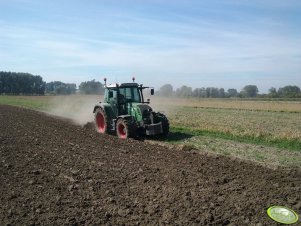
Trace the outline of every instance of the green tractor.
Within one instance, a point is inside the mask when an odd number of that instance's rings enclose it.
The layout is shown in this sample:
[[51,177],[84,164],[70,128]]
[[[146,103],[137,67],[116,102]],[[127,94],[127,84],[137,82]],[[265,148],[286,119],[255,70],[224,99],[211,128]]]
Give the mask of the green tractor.
[[[131,83],[114,84],[108,85],[106,83],[106,79],[104,79],[105,83],[105,90],[104,101],[98,103],[94,108],[96,130],[100,133],[116,134],[120,139],[133,138],[146,135],[149,136],[156,135],[165,137],[169,132],[169,122],[166,116],[159,112],[154,112],[149,105],[149,99],[144,102],[143,90],[150,88],[136,83],[134,76]],[[150,90],[151,95],[155,94],[152,87]]]

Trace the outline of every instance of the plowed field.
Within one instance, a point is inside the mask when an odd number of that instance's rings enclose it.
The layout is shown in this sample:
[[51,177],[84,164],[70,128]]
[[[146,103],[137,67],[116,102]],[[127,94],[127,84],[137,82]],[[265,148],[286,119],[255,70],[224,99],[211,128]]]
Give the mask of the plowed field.
[[120,140],[113,136],[97,134],[93,129],[77,126],[66,120],[26,109],[0,105],[0,225],[249,225],[278,225],[266,216],[266,209],[272,205],[286,205],[301,214],[301,170],[285,168],[274,170],[250,162],[222,156],[210,155],[200,151],[172,149],[135,140]]

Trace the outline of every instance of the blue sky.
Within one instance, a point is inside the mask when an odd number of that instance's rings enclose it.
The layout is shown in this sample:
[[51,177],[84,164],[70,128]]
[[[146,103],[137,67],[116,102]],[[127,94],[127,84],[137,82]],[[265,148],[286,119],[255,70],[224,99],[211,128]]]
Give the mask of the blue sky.
[[267,92],[271,86],[278,88],[287,85],[297,85],[301,88],[301,1],[295,0],[181,0],[70,0],[0,0],[0,71],[26,72],[42,76],[47,83],[55,80],[78,83],[93,79],[101,81],[106,76],[109,82],[127,82],[135,74],[137,82],[158,87],[170,82],[175,89],[185,84],[194,88],[203,87],[217,87],[241,89],[244,85],[256,84],[261,92]]

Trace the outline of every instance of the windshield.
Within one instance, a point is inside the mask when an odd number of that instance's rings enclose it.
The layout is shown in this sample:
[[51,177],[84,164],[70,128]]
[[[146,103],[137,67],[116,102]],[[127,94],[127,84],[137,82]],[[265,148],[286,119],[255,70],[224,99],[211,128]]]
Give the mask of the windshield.
[[136,102],[140,103],[141,101],[140,93],[137,87],[128,87],[124,88],[120,88],[119,90],[120,94],[124,96],[124,97],[127,102]]

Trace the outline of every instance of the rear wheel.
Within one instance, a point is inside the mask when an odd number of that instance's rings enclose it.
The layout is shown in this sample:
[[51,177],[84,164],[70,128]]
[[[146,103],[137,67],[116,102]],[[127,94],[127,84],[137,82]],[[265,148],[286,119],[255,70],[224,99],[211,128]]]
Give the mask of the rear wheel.
[[116,132],[118,137],[122,139],[132,138],[135,137],[135,131],[136,133],[135,127],[132,123],[124,119],[121,118],[117,120],[116,127]]
[[105,112],[102,108],[98,108],[95,112],[95,123],[97,132],[102,133],[102,134],[110,132],[109,131],[109,127],[108,129],[109,123],[107,116]]

